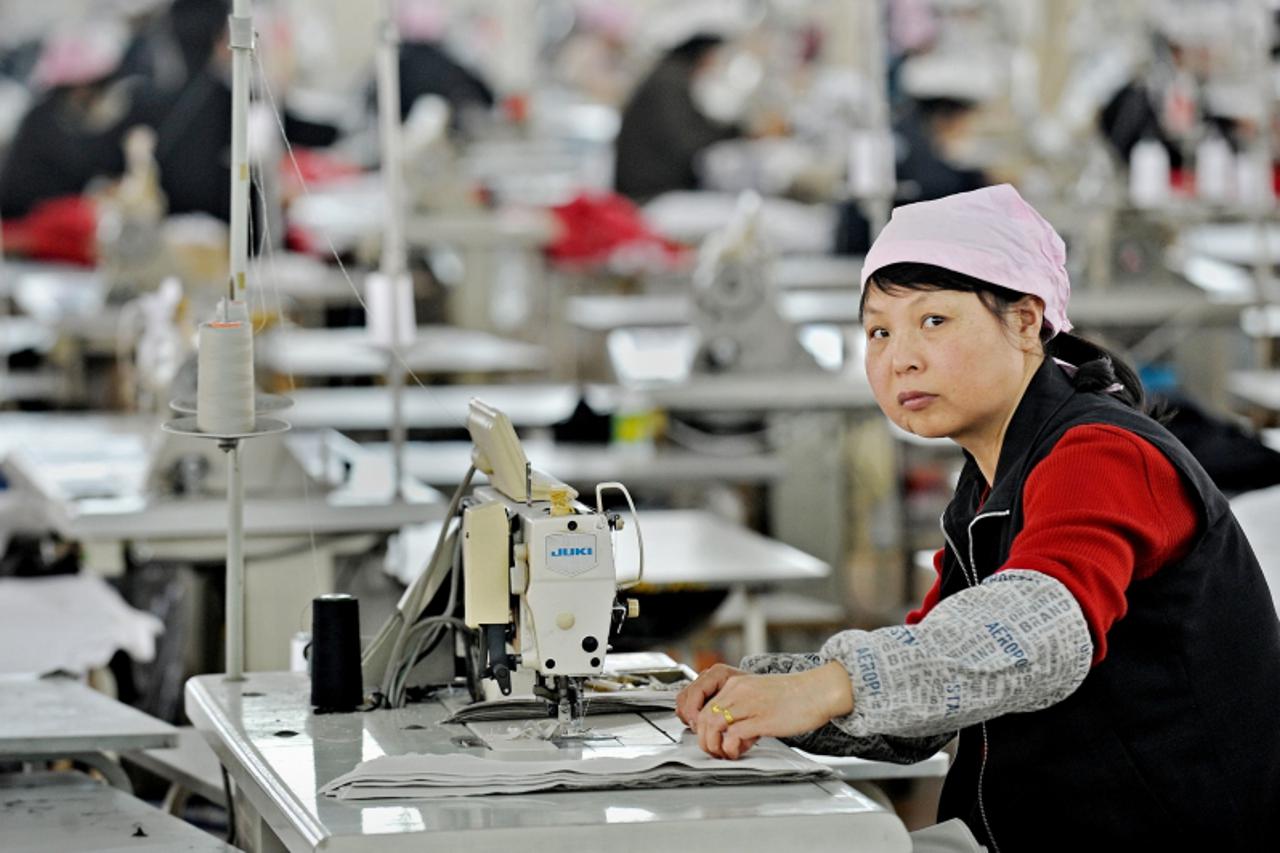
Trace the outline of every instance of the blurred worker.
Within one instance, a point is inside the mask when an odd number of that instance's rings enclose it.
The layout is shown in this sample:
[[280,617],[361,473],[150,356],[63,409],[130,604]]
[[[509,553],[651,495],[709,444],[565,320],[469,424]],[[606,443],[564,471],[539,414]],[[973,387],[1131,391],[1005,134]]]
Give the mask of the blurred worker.
[[171,81],[159,81],[151,92],[151,119],[157,131],[156,158],[158,163],[162,188],[168,199],[170,213],[204,212],[228,222],[230,217],[230,145],[231,125],[230,56],[226,32],[230,0],[173,0],[167,14],[167,35],[181,60],[181,74]]
[[[971,139],[973,122],[978,106],[996,94],[994,82],[984,63],[950,57],[924,55],[906,59],[897,74],[903,98],[895,107],[893,119],[896,185],[894,203],[901,204],[933,200],[957,193],[973,191],[992,182],[983,170],[959,164],[956,152]],[[869,225],[857,203],[844,203],[840,209],[836,239],[837,252],[843,254],[863,254],[870,244]]]
[[0,212],[6,219],[24,216],[43,201],[81,194],[94,178],[119,176],[125,167],[122,143],[126,130],[136,119],[136,81],[119,77],[117,73],[129,36],[123,25],[109,20],[67,25],[48,36],[32,73],[31,84],[40,93],[21,122],[0,170]]
[[[151,89],[147,117],[157,131],[156,155],[162,187],[169,201],[169,213],[204,212],[228,222],[230,218],[231,56],[226,26],[231,7],[229,0],[173,0],[167,13],[166,35],[181,60],[182,73],[157,80]],[[322,146],[332,143],[338,134],[334,127],[295,120],[286,110],[283,117],[287,136],[297,144]]]
[[[488,114],[495,102],[493,90],[480,76],[460,63],[450,52],[444,43],[448,22],[448,10],[435,0],[417,0],[398,4],[396,21],[400,40],[398,70],[401,120],[406,119],[418,99],[427,95],[435,95],[445,99],[450,109],[450,125],[453,130],[464,130],[478,123],[477,116]],[[370,94],[370,103],[376,106],[376,91]]]
[[1127,164],[1136,145],[1146,139],[1159,141],[1167,150],[1171,167],[1177,169],[1202,130],[1203,106],[1203,84],[1212,64],[1211,52],[1201,41],[1204,34],[1180,21],[1157,18],[1154,22],[1152,58],[1147,66],[1113,95],[1099,113],[1098,120],[1101,131],[1119,158]]
[[960,746],[941,796],[939,820],[958,819],[988,850],[1263,850],[1280,838],[1280,734],[1275,711],[1280,689],[1280,622],[1257,560],[1221,493],[1183,445],[1145,412],[1142,383],[1128,364],[1070,332],[1065,245],[1049,224],[1008,185],[898,208],[865,259],[861,312],[867,340],[866,370],[876,401],[893,423],[919,436],[949,438],[965,450],[965,465],[942,521],[946,544],[935,556],[936,583],[904,626],[840,632],[813,655],[765,655],[744,661],[744,670],[715,666],[682,692],[676,709],[710,755],[738,758],[762,736],[781,736],[808,750],[909,762],[926,757],[959,733]]
[[713,103],[716,93],[713,77],[716,53],[724,41],[720,35],[700,33],[688,38],[667,52],[633,92],[623,109],[616,143],[615,188],[621,193],[641,203],[668,191],[697,189],[699,183],[695,169],[695,157],[713,143],[742,135],[739,127],[714,116],[718,111]]

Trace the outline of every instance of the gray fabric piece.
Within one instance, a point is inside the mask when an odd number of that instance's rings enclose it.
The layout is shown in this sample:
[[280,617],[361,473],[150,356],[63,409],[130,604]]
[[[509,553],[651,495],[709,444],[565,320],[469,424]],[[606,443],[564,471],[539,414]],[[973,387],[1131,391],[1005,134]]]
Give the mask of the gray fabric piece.
[[916,626],[894,626],[873,631],[849,630],[830,638],[819,653],[822,662],[837,660],[851,673],[855,711],[831,722],[836,728],[854,737],[876,734],[913,737],[940,735],[1007,714],[1031,711],[1051,706],[1070,695],[1088,675],[1094,647],[1080,606],[1062,582],[1036,571],[1005,570],[943,600]]

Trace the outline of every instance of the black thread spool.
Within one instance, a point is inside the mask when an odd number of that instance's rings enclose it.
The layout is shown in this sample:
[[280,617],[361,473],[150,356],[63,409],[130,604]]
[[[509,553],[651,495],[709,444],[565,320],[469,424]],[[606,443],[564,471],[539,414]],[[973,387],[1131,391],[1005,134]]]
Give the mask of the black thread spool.
[[358,601],[354,596],[343,594],[324,594],[313,599],[311,656],[310,660],[311,682],[311,705],[319,712],[334,712],[353,711],[363,703],[363,694]]

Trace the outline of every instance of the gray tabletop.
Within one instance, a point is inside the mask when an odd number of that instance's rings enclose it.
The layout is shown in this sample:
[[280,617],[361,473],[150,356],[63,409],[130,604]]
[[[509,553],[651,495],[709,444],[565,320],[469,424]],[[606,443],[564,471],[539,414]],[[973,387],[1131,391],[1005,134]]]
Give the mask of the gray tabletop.
[[123,853],[127,851],[162,851],[168,853],[232,853],[239,849],[224,843],[214,836],[161,811],[116,788],[97,783],[80,773],[0,774],[0,825],[4,827],[2,847],[8,853],[37,853],[83,851],[97,853]]
[[1275,412],[1280,412],[1280,370],[1233,371],[1228,378],[1228,386],[1232,394],[1250,404]]
[[203,731],[245,795],[291,851],[365,849],[375,834],[379,851],[421,851],[424,847],[509,853],[514,845],[527,853],[573,849],[650,851],[671,845],[754,851],[790,849],[884,851],[910,851],[910,841],[899,819],[849,787],[837,782],[537,794],[464,798],[445,802],[338,801],[316,794],[319,787],[363,761],[385,754],[474,750],[457,739],[467,729],[441,724],[446,709],[438,702],[359,714],[313,715],[307,707],[307,677],[298,673],[251,674],[246,682],[228,683],[219,676],[200,676],[188,682],[186,708],[198,730]]
[[[382,375],[388,370],[388,354],[371,340],[364,327],[322,329],[289,327],[273,330],[255,339],[255,359],[259,367],[299,377],[345,377]],[[486,332],[441,325],[418,327],[414,343],[404,349],[401,355],[409,368],[419,374],[482,373],[517,373],[543,371],[548,366],[545,348],[526,342],[508,339]]]
[[[675,484],[716,482],[769,483],[781,479],[786,473],[783,459],[776,454],[722,455],[669,448],[644,448],[621,445],[592,445],[558,444],[543,440],[522,441],[526,455],[535,469],[551,473],[560,480],[575,485],[590,485],[607,480],[620,480],[632,486],[668,486]],[[432,486],[453,486],[460,482],[470,464],[473,445],[466,441],[408,442],[405,448],[405,467],[409,474]],[[365,450],[390,457],[391,445],[386,443],[364,444]]]
[[173,726],[108,697],[76,681],[65,679],[0,678],[0,757],[17,755],[57,757],[76,753],[110,751],[121,752],[176,745],[178,733]]

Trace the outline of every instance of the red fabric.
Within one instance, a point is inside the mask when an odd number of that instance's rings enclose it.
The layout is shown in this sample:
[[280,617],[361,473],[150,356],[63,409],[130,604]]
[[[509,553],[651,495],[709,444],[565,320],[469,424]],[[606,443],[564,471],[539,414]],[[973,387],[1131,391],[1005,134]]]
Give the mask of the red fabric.
[[653,231],[630,200],[613,193],[582,193],[567,203],[550,209],[561,227],[557,238],[548,246],[547,253],[554,260],[573,263],[594,263],[606,261],[617,252],[623,251],[654,257],[667,264],[676,260],[686,251],[682,246],[664,238]]
[[288,198],[305,193],[306,187],[321,187],[332,182],[348,180],[362,173],[359,165],[328,152],[295,146],[292,157],[286,152],[279,161],[277,170],[282,182],[282,191]]
[[88,197],[76,195],[50,199],[39,204],[23,217],[3,222],[3,239],[6,250],[32,259],[65,262],[89,266],[96,263],[96,245],[97,211],[95,203]]
[[[1131,583],[1151,577],[1160,567],[1184,557],[1194,543],[1200,520],[1198,502],[1171,462],[1149,442],[1120,428],[1107,425],[1083,425],[1067,431],[1054,448],[1031,472],[1023,489],[1024,523],[1001,570],[1014,569],[1041,571],[1063,582],[1079,603],[1093,638],[1095,665],[1105,657],[1107,631],[1127,610],[1125,592]],[[919,608],[908,616],[908,625],[917,622],[937,603],[937,583]],[[935,557],[935,567],[941,569],[941,550]]]
[[937,604],[940,591],[942,566],[945,548],[937,550],[933,557],[933,564],[936,575],[933,585],[926,594],[919,608],[912,611],[906,617],[906,624],[911,625],[918,624],[931,609]]

